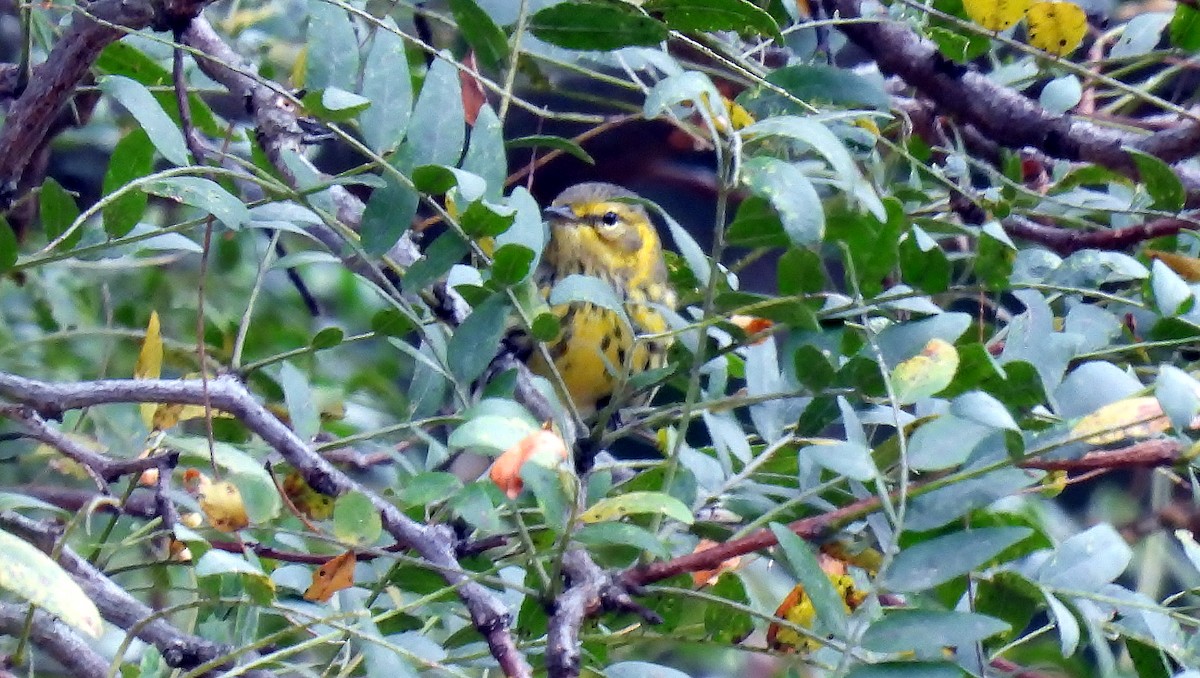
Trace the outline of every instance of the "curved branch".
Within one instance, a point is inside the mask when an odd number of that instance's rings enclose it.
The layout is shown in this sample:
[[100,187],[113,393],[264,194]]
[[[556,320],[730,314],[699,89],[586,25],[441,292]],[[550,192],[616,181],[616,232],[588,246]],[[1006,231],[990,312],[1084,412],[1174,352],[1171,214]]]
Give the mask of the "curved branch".
[[[124,629],[137,629],[135,635],[140,639],[155,646],[169,666],[180,668],[193,668],[228,654],[232,648],[183,632],[155,614],[154,610],[137,600],[70,548],[62,547],[55,559],[73,577],[106,620]],[[53,557],[59,534],[56,526],[32,520],[14,512],[8,511],[0,513],[0,527],[19,536]],[[263,677],[273,675],[264,671],[255,674]]]
[[120,39],[129,32],[151,27],[162,28],[170,21],[189,16],[197,16],[209,0],[185,0],[173,4],[167,17],[167,9],[147,0],[98,0],[76,14],[67,32],[58,40],[45,61],[36,68],[27,86],[13,102],[0,132],[0,205],[6,205],[15,195],[19,182],[38,149],[43,145],[60,112],[71,98],[77,85],[85,78],[103,49]]
[[236,378],[226,375],[209,380],[206,385],[199,380],[108,380],[68,383],[48,383],[0,372],[0,395],[33,408],[44,416],[96,405],[119,403],[166,403],[204,405],[230,413],[282,455],[315,490],[335,497],[354,490],[368,496],[381,516],[384,528],[401,544],[415,551],[433,567],[463,600],[474,623],[507,676],[530,676],[531,669],[518,649],[510,632],[511,614],[492,592],[477,582],[458,564],[453,531],[447,526],[421,524],[409,518],[395,506],[355,481],[315,452],[281,421],[260,405]]
[[[92,649],[91,643],[78,635],[74,629],[43,610],[35,609],[29,631],[30,640],[56,661],[73,676],[84,678],[103,678],[108,675],[109,662]],[[0,634],[19,637],[25,632],[25,622],[30,609],[26,606],[0,602]]]
[[1173,235],[1186,230],[1200,230],[1200,222],[1191,219],[1173,218],[1157,219],[1138,225],[1112,229],[1087,231],[1043,225],[1023,217],[1014,215],[1003,220],[1002,224],[1006,232],[1015,237],[1042,245],[1060,255],[1065,256],[1084,249],[1121,250],[1151,239]]
[[[940,111],[975,127],[984,137],[1009,148],[1034,147],[1055,158],[1094,163],[1135,179],[1139,176],[1128,149],[1132,148],[1156,156],[1169,164],[1192,157],[1200,151],[1200,122],[1180,123],[1171,129],[1145,135],[1113,130],[1073,116],[1051,114],[1035,102],[1015,91],[997,84],[981,73],[950,61],[943,57],[932,42],[921,37],[905,26],[882,18],[876,23],[847,21],[838,27],[856,45],[867,52],[885,74],[898,76],[938,106]],[[822,0],[826,10],[832,15],[848,19],[864,18],[863,0]]]

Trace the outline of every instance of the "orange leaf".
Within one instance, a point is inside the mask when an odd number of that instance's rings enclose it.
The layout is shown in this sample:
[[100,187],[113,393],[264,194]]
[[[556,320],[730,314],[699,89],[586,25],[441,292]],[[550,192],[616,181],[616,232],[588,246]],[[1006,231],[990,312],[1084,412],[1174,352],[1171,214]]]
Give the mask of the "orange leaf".
[[[744,331],[747,336],[752,336],[771,328],[775,324],[770,320],[752,316],[735,314],[730,317],[730,322]],[[751,343],[760,344],[765,340],[765,336],[756,340]]]
[[352,551],[348,551],[331,559],[321,566],[314,572],[312,582],[310,586],[303,595],[304,599],[313,602],[326,602],[338,591],[351,587],[356,563],[356,554]]
[[[724,572],[736,570],[739,566],[741,562],[741,557],[737,556],[721,562],[717,568],[706,570],[697,571],[692,573],[693,583],[694,587],[699,588],[709,585]],[[717,545],[719,543],[708,539],[702,539],[695,548],[693,553],[695,553],[709,549]]]
[[499,456],[492,465],[489,476],[494,483],[511,499],[515,499],[524,487],[520,476],[521,469],[526,462],[531,460],[546,466],[553,466],[568,458],[567,449],[561,437],[547,430],[540,430],[527,435]]

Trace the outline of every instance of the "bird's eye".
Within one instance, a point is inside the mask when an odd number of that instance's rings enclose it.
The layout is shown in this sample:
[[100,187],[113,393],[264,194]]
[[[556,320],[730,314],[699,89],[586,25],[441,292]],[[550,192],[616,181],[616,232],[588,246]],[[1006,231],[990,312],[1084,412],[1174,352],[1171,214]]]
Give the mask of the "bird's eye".
[[602,224],[609,227],[614,226],[618,223],[619,217],[617,213],[613,211],[607,211],[601,218]]

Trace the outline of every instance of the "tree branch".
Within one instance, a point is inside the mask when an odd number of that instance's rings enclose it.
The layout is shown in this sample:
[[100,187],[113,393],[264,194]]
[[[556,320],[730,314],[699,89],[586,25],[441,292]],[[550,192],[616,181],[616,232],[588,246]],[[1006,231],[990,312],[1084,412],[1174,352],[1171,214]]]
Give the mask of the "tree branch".
[[[68,547],[64,547],[54,556],[59,534],[57,526],[32,520],[12,511],[0,512],[0,527],[24,539],[51,556],[74,578],[105,619],[123,629],[133,632],[136,637],[155,646],[169,666],[188,669],[193,668],[228,654],[233,649],[193,635],[186,634],[156,615],[155,611],[136,599]],[[261,670],[255,674],[259,676],[273,675]]]
[[[46,61],[37,68],[27,86],[12,104],[0,133],[0,206],[7,206],[15,196],[20,181],[36,152],[44,143],[50,130],[82,79],[86,76],[103,49],[129,32],[151,27],[164,28],[168,18],[156,10],[155,4],[145,0],[98,0],[76,14],[69,29],[55,44]],[[176,4],[172,11],[197,16],[209,0],[188,0]]]
[[[1200,124],[1193,121],[1179,123],[1175,128],[1146,135],[1114,130],[1073,116],[1052,114],[1022,94],[997,84],[981,73],[950,61],[941,55],[934,44],[900,23],[882,18],[876,23],[852,21],[864,17],[863,0],[822,0],[829,14],[851,20],[840,24],[839,29],[854,43],[869,54],[885,74],[898,76],[936,104],[940,111],[974,127],[987,139],[1009,148],[1034,147],[1055,158],[1094,163],[1136,179],[1139,175],[1128,149],[1135,149],[1155,156],[1168,163],[1178,162],[1200,153]],[[1189,193],[1197,193],[1197,187],[1192,186]]]
[[[34,609],[29,635],[31,642],[56,661],[73,676],[81,678],[105,678],[108,674],[109,662],[92,649],[92,643],[79,636],[73,628],[43,610]],[[25,633],[25,625],[29,606],[0,602],[0,634],[17,637]]]
[[108,380],[68,383],[48,383],[0,372],[0,395],[33,408],[44,416],[53,416],[67,410],[113,403],[168,403],[202,405],[208,402],[212,408],[230,413],[282,455],[316,491],[335,496],[354,491],[367,495],[381,516],[384,527],[399,543],[417,552],[453,587],[464,602],[477,630],[484,636],[492,653],[507,676],[530,676],[531,671],[509,631],[511,615],[493,593],[474,580],[457,562],[454,533],[448,526],[421,524],[409,518],[395,506],[353,480],[311,449],[277,418],[260,405],[236,378],[226,375],[209,380],[207,386],[199,380]]

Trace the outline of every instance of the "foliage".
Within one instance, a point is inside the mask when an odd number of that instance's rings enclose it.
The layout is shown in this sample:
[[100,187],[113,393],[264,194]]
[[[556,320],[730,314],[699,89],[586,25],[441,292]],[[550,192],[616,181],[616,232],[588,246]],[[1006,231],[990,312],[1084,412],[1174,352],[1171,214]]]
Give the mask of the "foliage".
[[[187,634],[228,646],[212,666],[235,660],[283,674],[475,675],[510,667],[478,620],[478,594],[433,565],[382,504],[433,530],[443,551],[509,611],[516,649],[536,667],[601,675],[745,675],[760,655],[777,675],[874,677],[983,675],[1176,676],[1200,667],[1193,588],[1200,575],[1193,445],[1200,409],[1193,344],[1199,339],[1196,126],[1187,61],[1199,47],[1197,9],[1133,8],[1085,38],[1082,9],[1068,3],[894,0],[874,22],[857,0],[804,3],[740,0],[351,2],[212,4],[203,15],[251,66],[231,98],[207,37],[128,26],[95,58],[90,120],[57,136],[47,177],[31,166],[0,180],[11,199],[0,223],[0,533],[11,561],[0,565],[0,648],[15,653],[26,629],[8,622],[7,608],[32,602],[88,634],[101,624],[71,579],[81,577],[17,519],[61,519],[66,546]],[[514,326],[551,340],[556,320],[530,282],[547,237],[539,209],[558,171],[626,183],[656,204],[679,304],[668,368],[629,376],[625,391],[588,423],[574,420],[549,381],[494,361]],[[18,375],[95,393],[94,379],[213,379],[235,373],[270,413],[361,488],[329,497],[321,467],[305,468],[237,410],[157,397],[85,408],[30,402],[4,378]],[[179,661],[106,613],[100,658],[126,675],[165,675]],[[33,62],[54,59],[80,9],[42,3],[20,7]],[[549,297],[622,309],[609,286],[575,275]],[[16,87],[4,94],[3,156],[22,97]],[[33,668],[62,659],[34,636]],[[602,581],[626,595],[616,602],[586,587]],[[569,622],[576,595],[595,604]],[[96,459],[135,463],[102,473]]]

